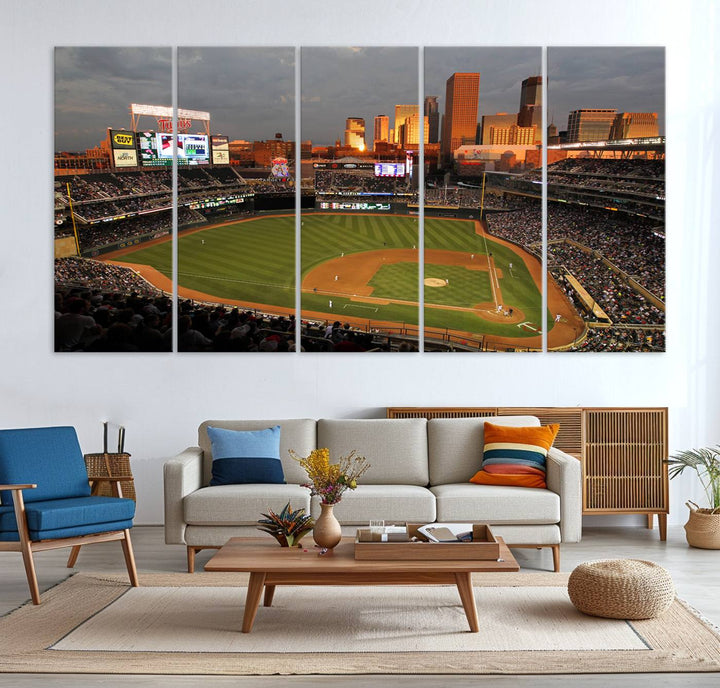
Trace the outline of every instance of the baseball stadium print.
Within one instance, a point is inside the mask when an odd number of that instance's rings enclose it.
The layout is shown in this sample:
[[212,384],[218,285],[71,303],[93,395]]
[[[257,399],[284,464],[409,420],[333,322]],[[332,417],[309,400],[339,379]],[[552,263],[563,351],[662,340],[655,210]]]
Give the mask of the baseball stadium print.
[[[572,352],[656,352],[665,350],[664,49],[650,47],[548,48],[545,76],[540,47],[428,47],[328,47],[179,47],[176,52],[177,110],[172,108],[172,48],[57,47],[55,51],[55,151],[54,208],[55,350],[59,352],[538,352]],[[300,94],[301,130],[295,129],[296,89]],[[424,93],[419,92],[419,64],[424,64]]]
[[[56,47],[55,54],[55,159],[54,163],[55,351],[172,351],[172,283],[154,269],[151,275],[123,257],[138,247],[171,239],[173,216],[171,155],[164,152],[158,141],[171,144],[171,129],[172,59],[171,48]],[[157,119],[157,135],[151,136],[142,129],[141,117]],[[153,118],[142,103],[164,103]],[[170,269],[168,251],[166,267]]]
[[314,195],[314,206],[302,208],[301,233],[302,254],[301,313],[305,326],[301,343],[306,351],[417,351],[418,334],[419,232],[417,209],[417,166],[421,132],[418,99],[418,49],[405,47],[335,48],[324,47],[301,49],[302,141],[312,141],[311,164],[306,166]]
[[529,174],[541,167],[542,129],[541,48],[483,47],[441,47],[425,49],[424,112],[427,134],[425,138],[424,252],[424,296],[425,350],[506,351],[536,351],[542,349],[542,329],[551,322],[542,316],[542,212],[540,191],[514,193],[507,182]]
[[[549,350],[594,351],[665,351],[665,52],[663,47],[552,47],[548,49],[548,82],[547,250],[548,280],[564,292],[573,314],[560,307],[550,311],[555,319],[548,333]],[[528,181],[540,180],[537,171]]]

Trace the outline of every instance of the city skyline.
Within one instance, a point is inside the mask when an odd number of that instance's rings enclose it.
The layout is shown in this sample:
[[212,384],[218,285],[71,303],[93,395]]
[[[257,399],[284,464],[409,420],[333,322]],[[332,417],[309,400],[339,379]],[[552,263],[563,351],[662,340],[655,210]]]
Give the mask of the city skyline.
[[[437,96],[441,116],[445,111],[445,84],[454,72],[471,71],[480,73],[478,121],[485,115],[519,111],[522,80],[540,74],[540,48],[436,47],[425,48],[425,87],[422,99],[417,96],[417,47],[302,48],[302,140],[311,140],[314,145],[330,145],[343,136],[346,118],[363,117],[366,122],[366,146],[372,146],[372,123],[377,115],[389,115],[391,128],[395,128],[394,113],[397,104],[422,102],[425,95]],[[280,131],[286,140],[294,140],[295,48],[211,48],[178,48],[179,107],[210,111],[212,133],[228,135],[230,139],[265,140]],[[103,139],[107,128],[130,128],[130,102],[169,104],[171,97],[171,48],[60,47],[55,50],[55,138],[57,151],[79,151],[96,146]],[[570,111],[583,108],[616,108],[617,112],[657,112],[660,133],[664,135],[665,117],[664,48],[548,48],[548,120],[564,131]],[[154,122],[147,117],[142,127],[157,128]]]

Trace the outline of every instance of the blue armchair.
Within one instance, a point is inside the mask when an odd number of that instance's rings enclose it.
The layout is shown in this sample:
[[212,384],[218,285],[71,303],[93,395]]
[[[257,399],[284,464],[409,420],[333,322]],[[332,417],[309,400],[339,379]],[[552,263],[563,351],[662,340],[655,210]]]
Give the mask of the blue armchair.
[[[139,586],[129,531],[135,512],[134,500],[92,495],[84,460],[74,427],[50,427],[43,428],[0,430],[0,551],[16,551],[22,554],[33,604],[41,604],[32,552],[117,540],[121,541],[131,586]],[[104,478],[117,486],[124,475],[117,478]],[[112,493],[120,495],[115,487]]]

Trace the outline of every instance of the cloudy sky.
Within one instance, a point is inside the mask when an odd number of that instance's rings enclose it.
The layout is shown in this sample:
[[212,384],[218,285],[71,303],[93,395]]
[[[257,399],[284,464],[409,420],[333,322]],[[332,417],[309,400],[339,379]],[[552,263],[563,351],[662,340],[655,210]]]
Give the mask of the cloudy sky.
[[345,119],[349,117],[361,117],[365,119],[367,144],[371,146],[375,116],[383,114],[390,117],[390,128],[394,127],[395,104],[418,104],[418,49],[413,47],[391,47],[339,48],[303,48],[301,54],[302,140],[310,139],[316,145],[332,144],[338,138],[344,142]]
[[499,112],[514,113],[519,111],[521,84],[524,79],[541,74],[541,48],[513,47],[442,47],[426,49],[424,58],[425,68],[425,94],[439,96],[440,113],[444,112],[447,79],[455,72],[480,72],[478,117]]
[[171,105],[171,81],[172,69],[170,48],[104,48],[57,47],[55,51],[55,137],[56,151],[78,151],[95,146],[104,138],[107,127],[131,129],[130,107],[131,102],[162,105]]
[[[180,107],[210,111],[212,132],[250,140],[272,138],[277,131],[294,140],[294,48],[178,48],[178,95]],[[55,51],[55,116],[56,150],[81,150],[98,144],[107,128],[131,127],[129,107],[131,102],[171,105],[171,48],[59,48]],[[394,105],[418,102],[418,50],[412,47],[366,48],[304,48],[301,53],[302,87],[302,138],[322,146],[342,137],[347,116],[365,117],[369,144],[375,115],[388,114],[394,127]],[[573,109],[614,107],[619,111],[658,111],[662,134],[664,130],[664,49],[627,47],[623,48],[548,48],[549,92],[548,113],[560,130],[566,128],[568,112]],[[479,115],[518,111],[522,79],[541,73],[540,48],[437,47],[425,49],[425,94],[439,96],[440,110],[444,110],[446,80],[456,71],[480,71]],[[146,117],[140,122],[142,127],[155,128],[154,120]]]
[[261,140],[273,138],[276,133],[282,133],[285,140],[294,140],[295,104],[295,48],[204,47],[204,48],[178,48],[178,107],[208,111],[211,116],[212,133],[227,135],[232,139]]
[[584,108],[616,108],[618,112],[658,112],[660,135],[665,134],[665,48],[651,47],[567,47],[559,48],[548,47],[548,119],[552,118],[560,131],[566,129],[568,113],[573,110]]

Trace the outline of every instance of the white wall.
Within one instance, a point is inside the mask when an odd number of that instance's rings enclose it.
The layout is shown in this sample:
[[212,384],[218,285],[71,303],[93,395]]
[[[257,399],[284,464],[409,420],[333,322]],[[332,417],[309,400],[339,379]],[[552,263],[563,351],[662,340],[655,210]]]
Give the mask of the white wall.
[[[720,340],[718,308],[713,296],[718,292],[720,131],[720,77],[718,70],[719,7],[713,0],[677,2],[610,0],[548,2],[492,0],[451,2],[365,0],[361,3],[214,0],[186,1],[2,0],[1,137],[22,143],[21,156],[0,169],[1,212],[0,273],[0,428],[69,423],[77,427],[85,451],[98,451],[102,418],[125,424],[139,496],[138,524],[162,522],[162,462],[196,440],[196,426],[206,418],[355,417],[382,416],[387,405],[425,405],[670,406],[670,446],[675,449],[720,442],[717,344]],[[52,260],[53,46],[58,45],[136,45],[667,45],[668,349],[666,354],[324,355],[305,354],[190,355],[52,354]],[[685,521],[684,500],[701,496],[694,481],[671,483],[673,524]]]

